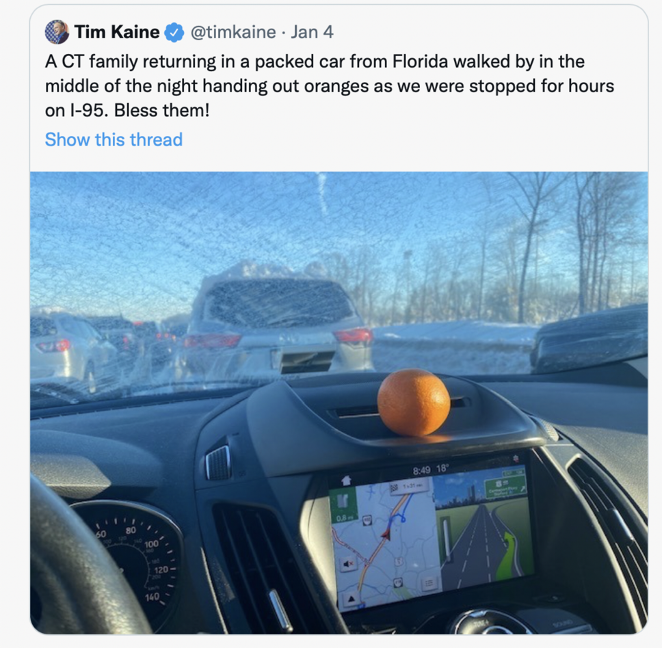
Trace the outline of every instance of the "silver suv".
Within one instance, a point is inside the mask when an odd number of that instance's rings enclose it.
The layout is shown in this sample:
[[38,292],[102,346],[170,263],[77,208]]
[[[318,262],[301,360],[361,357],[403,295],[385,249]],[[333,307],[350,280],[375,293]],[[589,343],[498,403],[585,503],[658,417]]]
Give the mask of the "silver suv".
[[366,371],[374,369],[371,356],[373,336],[357,312],[350,298],[339,284],[327,279],[287,277],[206,280],[194,302],[188,332],[179,345],[175,369],[175,379],[211,382],[242,379],[272,380],[282,375],[342,371]]
[[93,395],[103,386],[110,385],[118,381],[117,349],[84,319],[65,313],[56,312],[47,314],[35,313],[30,316],[30,372],[31,386],[40,385],[68,386],[77,391]]

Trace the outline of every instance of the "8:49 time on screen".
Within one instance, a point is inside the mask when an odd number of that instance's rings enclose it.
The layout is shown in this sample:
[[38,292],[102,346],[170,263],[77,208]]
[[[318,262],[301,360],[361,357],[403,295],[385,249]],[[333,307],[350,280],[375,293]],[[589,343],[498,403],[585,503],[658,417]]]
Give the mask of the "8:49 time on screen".
[[411,470],[414,477],[423,476],[427,476],[435,474],[442,474],[447,472],[450,466],[447,462],[433,466],[427,465],[425,466],[415,467]]

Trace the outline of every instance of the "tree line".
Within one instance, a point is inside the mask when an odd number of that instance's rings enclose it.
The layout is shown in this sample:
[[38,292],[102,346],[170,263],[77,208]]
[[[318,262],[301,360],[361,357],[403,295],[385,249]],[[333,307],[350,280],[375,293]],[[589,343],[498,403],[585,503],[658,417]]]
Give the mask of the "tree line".
[[403,241],[397,263],[387,262],[377,246],[364,242],[348,250],[331,250],[318,256],[330,277],[342,284],[369,325],[384,325],[464,319],[476,319],[499,322],[542,323],[648,300],[647,178],[645,174],[600,172],[540,173],[510,173],[496,185],[493,174],[480,175],[484,207],[472,216],[466,227],[457,226],[424,243]]

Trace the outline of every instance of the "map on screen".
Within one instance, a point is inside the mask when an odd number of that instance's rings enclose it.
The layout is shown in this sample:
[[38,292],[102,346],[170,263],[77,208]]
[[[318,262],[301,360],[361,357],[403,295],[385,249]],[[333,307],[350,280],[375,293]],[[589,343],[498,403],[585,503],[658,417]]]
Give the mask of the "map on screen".
[[339,611],[346,612],[477,585],[515,578],[534,573],[526,470],[523,465],[508,465],[472,470],[453,470],[446,467],[443,473],[434,474],[441,466],[427,466],[405,469],[413,477],[363,483],[371,474],[346,475],[338,479],[342,485],[329,491]]

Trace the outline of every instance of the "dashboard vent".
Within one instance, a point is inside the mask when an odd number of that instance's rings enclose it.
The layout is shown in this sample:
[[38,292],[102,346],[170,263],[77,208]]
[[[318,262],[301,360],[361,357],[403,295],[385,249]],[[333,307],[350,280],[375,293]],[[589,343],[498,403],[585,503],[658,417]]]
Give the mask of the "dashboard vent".
[[252,632],[257,634],[282,633],[298,633],[319,634],[328,632],[310,595],[309,588],[302,575],[282,530],[274,514],[264,509],[225,505],[216,507],[215,516],[220,542],[237,595]]
[[605,533],[611,544],[629,588],[643,626],[647,622],[648,576],[647,543],[646,535],[642,533],[630,510],[614,493],[613,489],[604,478],[585,461],[577,458],[569,467],[568,471],[597,517]]
[[224,480],[228,479],[232,476],[231,463],[231,458],[229,446],[224,445],[208,453],[205,458],[205,470],[207,480]]

